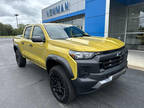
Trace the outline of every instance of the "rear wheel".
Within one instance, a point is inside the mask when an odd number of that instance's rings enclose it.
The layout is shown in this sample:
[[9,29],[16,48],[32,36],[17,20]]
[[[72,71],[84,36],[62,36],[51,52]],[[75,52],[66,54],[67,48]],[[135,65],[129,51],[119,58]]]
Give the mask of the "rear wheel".
[[50,79],[50,87],[51,89],[53,94],[58,101],[65,104],[68,103],[74,99],[75,97],[74,89],[69,78],[68,77],[65,73],[64,69],[59,65],[55,66],[50,70],[49,81]]
[[26,59],[23,57],[22,56],[19,50],[16,50],[15,55],[16,53],[16,60],[19,67],[25,67],[26,63]]

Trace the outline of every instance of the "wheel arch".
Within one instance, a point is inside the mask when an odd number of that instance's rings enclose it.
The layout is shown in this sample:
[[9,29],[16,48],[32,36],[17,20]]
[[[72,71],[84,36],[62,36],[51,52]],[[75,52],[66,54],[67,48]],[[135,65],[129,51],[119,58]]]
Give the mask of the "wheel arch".
[[74,76],[71,68],[67,60],[66,59],[56,55],[49,55],[46,60],[46,66],[48,74],[50,70],[53,66],[57,65],[61,65],[66,71],[66,75],[67,74],[69,78],[74,78]]
[[15,53],[17,49],[18,50],[20,51],[18,47],[18,45],[15,45],[13,46]]

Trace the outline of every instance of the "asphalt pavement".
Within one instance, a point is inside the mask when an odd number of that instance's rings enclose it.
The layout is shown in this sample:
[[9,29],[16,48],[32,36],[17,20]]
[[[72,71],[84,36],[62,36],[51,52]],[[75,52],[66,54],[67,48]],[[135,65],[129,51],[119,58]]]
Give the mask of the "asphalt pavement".
[[12,40],[10,39],[1,39],[0,37],[0,108],[144,108],[144,72],[142,71],[131,69],[127,69],[127,73],[119,78],[118,80],[114,82],[110,85],[97,91],[97,92],[90,94],[77,97],[73,102],[68,105],[63,105],[56,101],[56,100],[51,93],[49,85],[47,72],[34,64],[28,61],[28,62],[25,68],[19,68],[16,63],[13,48]]

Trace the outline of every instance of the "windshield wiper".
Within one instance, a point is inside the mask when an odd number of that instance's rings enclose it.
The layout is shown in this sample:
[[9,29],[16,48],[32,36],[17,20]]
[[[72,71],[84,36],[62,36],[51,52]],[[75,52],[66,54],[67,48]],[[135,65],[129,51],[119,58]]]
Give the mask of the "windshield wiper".
[[83,36],[89,37],[91,36],[87,34],[83,34]]

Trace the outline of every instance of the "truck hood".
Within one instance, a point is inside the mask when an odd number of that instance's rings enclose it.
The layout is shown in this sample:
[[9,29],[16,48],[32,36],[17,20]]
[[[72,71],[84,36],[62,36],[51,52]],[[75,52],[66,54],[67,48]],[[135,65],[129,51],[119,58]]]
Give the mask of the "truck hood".
[[77,38],[69,38],[65,40],[52,40],[51,39],[50,44],[54,44],[53,45],[65,48],[76,51],[83,51],[94,52],[98,52],[112,50],[120,48],[124,46],[124,43],[122,41],[112,38],[95,37],[94,37],[81,37]]

